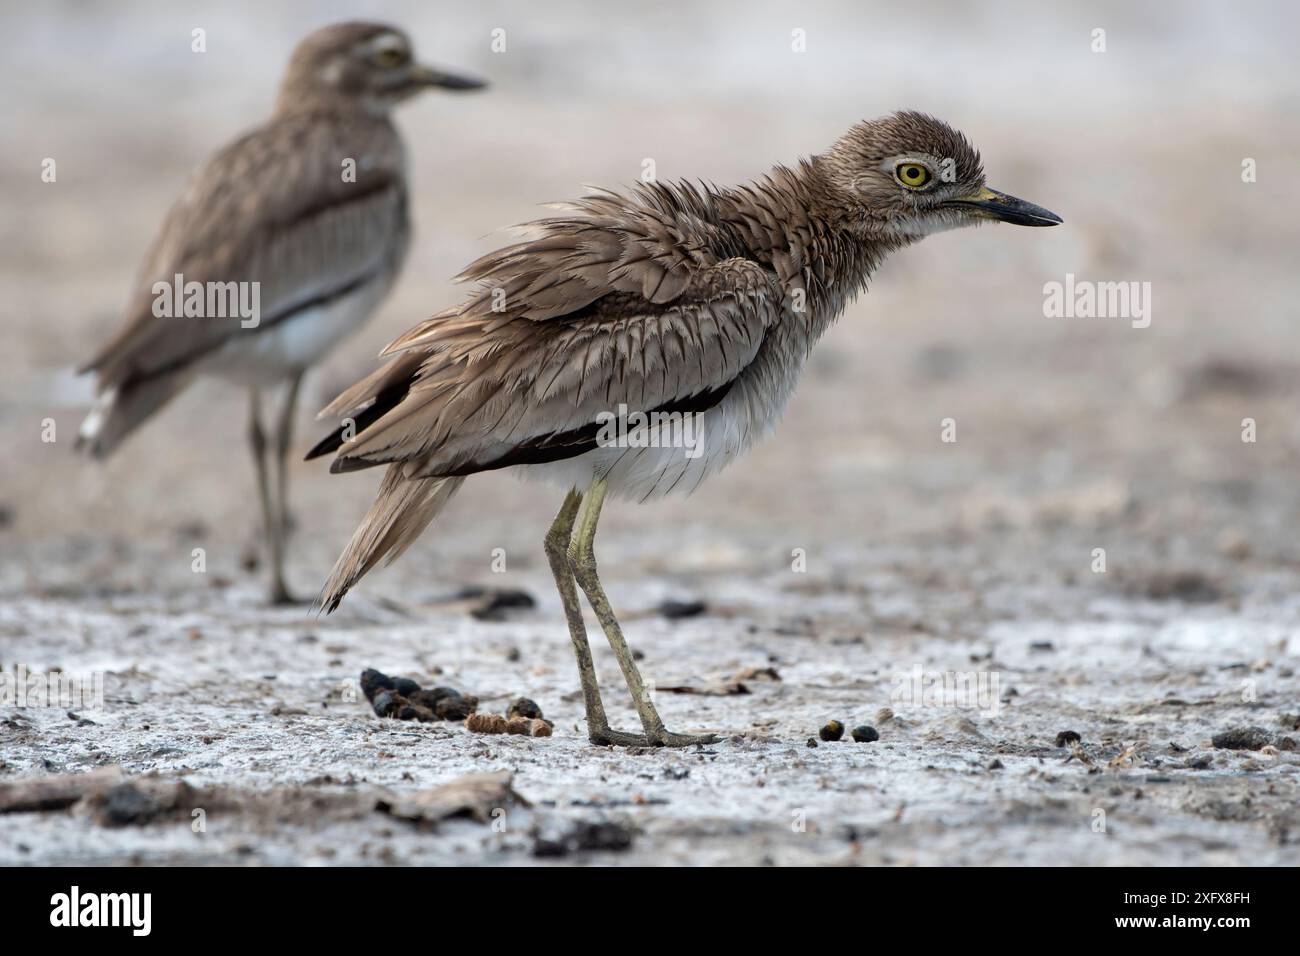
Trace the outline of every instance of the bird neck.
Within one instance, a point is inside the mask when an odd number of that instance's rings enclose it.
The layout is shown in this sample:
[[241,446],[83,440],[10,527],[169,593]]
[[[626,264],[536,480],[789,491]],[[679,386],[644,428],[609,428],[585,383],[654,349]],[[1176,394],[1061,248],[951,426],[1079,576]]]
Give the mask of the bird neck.
[[375,101],[323,85],[316,81],[307,81],[290,77],[285,80],[278,93],[274,114],[278,117],[307,114],[318,115],[369,116],[375,119],[388,121],[390,113],[390,104]]
[[750,257],[773,268],[786,294],[787,303],[796,315],[803,313],[818,333],[825,328],[865,286],[875,269],[887,254],[910,243],[909,238],[871,235],[845,211],[848,205],[837,196],[814,156],[793,168],[779,166],[761,180],[724,191],[720,198],[723,215]]

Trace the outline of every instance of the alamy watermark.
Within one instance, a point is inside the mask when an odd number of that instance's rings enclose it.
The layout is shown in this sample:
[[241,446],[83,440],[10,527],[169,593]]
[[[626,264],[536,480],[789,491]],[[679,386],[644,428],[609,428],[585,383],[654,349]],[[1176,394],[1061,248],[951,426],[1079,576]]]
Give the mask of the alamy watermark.
[[1129,318],[1133,328],[1147,328],[1151,325],[1152,311],[1151,281],[1105,281],[1077,280],[1073,273],[1067,273],[1064,282],[1050,281],[1043,285],[1044,304],[1043,313],[1046,318]]
[[183,275],[177,273],[171,282],[157,281],[150,287],[154,297],[152,312],[156,318],[239,318],[241,327],[247,329],[256,328],[260,323],[260,282],[185,281]]
[[30,674],[25,664],[16,664],[10,669],[0,670],[0,707],[51,707],[75,711],[104,709],[104,672],[94,672],[86,676],[56,671]]
[[699,442],[698,414],[691,412],[650,412],[630,411],[626,404],[620,403],[615,411],[602,411],[597,414],[596,422],[599,427],[596,438],[597,445],[601,447],[640,448],[683,448],[685,457],[691,459],[699,457],[703,450]]
[[915,664],[909,674],[898,674],[892,679],[891,705],[938,707],[958,709],[977,710],[984,716],[997,717],[1001,708],[1000,675],[997,671],[941,672],[929,673],[919,664]]

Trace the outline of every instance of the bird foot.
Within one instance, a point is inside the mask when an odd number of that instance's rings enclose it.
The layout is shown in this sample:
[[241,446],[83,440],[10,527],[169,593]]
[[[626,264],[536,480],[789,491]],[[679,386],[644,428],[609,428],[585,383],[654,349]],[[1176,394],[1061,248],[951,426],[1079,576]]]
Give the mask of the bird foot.
[[661,727],[652,735],[628,733],[606,728],[602,730],[592,730],[589,734],[589,738],[592,743],[599,745],[634,747],[682,747],[715,743],[718,739],[716,735],[710,734],[698,735],[676,734]]
[[602,746],[647,747],[653,746],[645,735],[622,732],[607,728],[598,730],[594,729],[589,731],[589,739],[591,743]]
[[681,734],[670,732],[662,728],[656,739],[656,745],[670,747],[682,747],[717,743],[719,738],[713,734],[703,734],[699,735]]

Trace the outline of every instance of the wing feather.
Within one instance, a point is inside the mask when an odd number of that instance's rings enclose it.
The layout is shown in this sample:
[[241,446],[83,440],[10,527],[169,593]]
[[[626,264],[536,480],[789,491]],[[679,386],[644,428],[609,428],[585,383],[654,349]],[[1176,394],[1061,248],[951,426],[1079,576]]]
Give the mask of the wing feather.
[[364,409],[397,380],[407,383],[404,397],[339,450],[338,469],[402,460],[409,476],[459,475],[548,452],[548,440],[578,454],[587,448],[572,436],[621,405],[640,412],[715,400],[757,355],[766,331],[778,320],[782,301],[775,272],[754,260],[729,255],[703,195],[689,187],[653,186],[626,197],[604,192],[577,202],[573,215],[534,222],[536,237],[481,257],[460,276],[480,283],[459,307],[440,313],[398,338],[385,351],[391,362],[336,399],[326,411],[335,416]]
[[[98,371],[100,388],[178,370],[218,347],[234,334],[254,334],[308,303],[321,300],[370,277],[397,271],[407,242],[406,200],[400,140],[390,123],[368,117],[321,117],[310,113],[279,117],[223,149],[198,171],[169,214],[139,274],[127,312],[127,323],[82,369]],[[171,283],[177,274],[186,282],[258,282],[261,324],[249,331],[227,318],[157,317],[153,309],[155,282]],[[355,181],[344,176],[347,160],[355,162]]]

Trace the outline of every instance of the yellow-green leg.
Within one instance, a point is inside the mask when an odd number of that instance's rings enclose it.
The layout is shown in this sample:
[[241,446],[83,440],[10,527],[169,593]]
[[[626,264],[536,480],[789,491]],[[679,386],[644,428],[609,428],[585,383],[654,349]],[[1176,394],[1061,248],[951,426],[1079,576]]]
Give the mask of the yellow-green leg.
[[584,700],[590,741],[597,744],[646,745],[643,737],[611,730],[603,706],[571,565],[567,554],[582,496],[577,490],[570,490],[544,540],[545,551],[561,598],[575,653]]
[[594,538],[606,491],[606,482],[596,479],[586,494],[587,501],[569,548],[568,556],[574,577],[583,590],[600,623],[621,668],[645,732],[645,739],[637,738],[637,743],[664,746],[683,746],[716,742],[714,735],[688,735],[672,733],[665,728],[641,676],[599,579],[594,551]]

